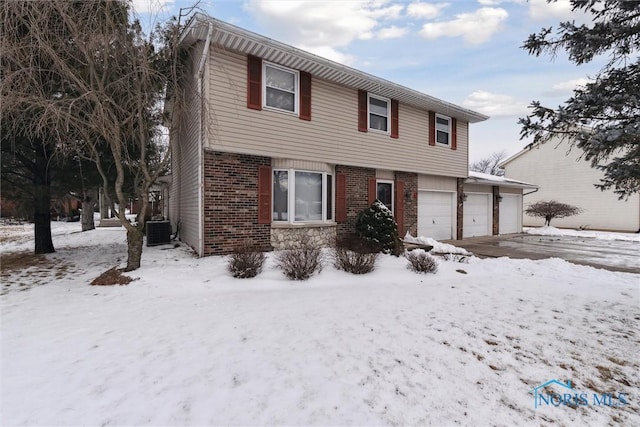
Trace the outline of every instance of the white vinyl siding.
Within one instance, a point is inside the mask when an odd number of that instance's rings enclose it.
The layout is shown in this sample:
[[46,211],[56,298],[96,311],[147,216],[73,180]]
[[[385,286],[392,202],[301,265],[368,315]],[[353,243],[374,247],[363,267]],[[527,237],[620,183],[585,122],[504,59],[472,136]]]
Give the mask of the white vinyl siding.
[[[582,212],[576,216],[552,219],[551,225],[556,227],[577,228],[585,225],[589,229],[596,229],[635,232],[640,228],[640,195],[636,194],[627,200],[621,200],[611,191],[602,192],[593,185],[599,183],[603,175],[602,171],[590,167],[590,162],[579,158],[583,151],[576,147],[570,148],[567,142],[560,143],[556,139],[543,144],[538,144],[506,163],[504,168],[507,177],[539,185],[539,191],[523,196],[525,210],[529,204],[539,201],[555,200],[582,208]],[[525,214],[523,220],[523,226],[541,226],[545,223],[543,218],[532,217]]]
[[[170,199],[172,204],[171,221],[174,232],[179,225],[179,239],[200,253],[200,231],[203,226],[201,222],[202,214],[199,202],[200,201],[202,178],[199,174],[202,157],[202,151],[200,147],[200,116],[201,99],[198,95],[197,78],[192,76],[185,88],[187,104],[183,113],[180,118],[180,128],[172,135],[176,137],[172,144],[172,182]],[[191,64],[192,72],[188,75],[193,76],[201,57],[204,43],[198,43],[192,49]]]
[[290,115],[268,110],[259,111],[246,108],[247,80],[247,60],[245,56],[212,48],[209,64],[210,74],[210,88],[208,100],[209,148],[224,151],[281,158],[294,158],[302,160],[422,173],[455,177],[467,177],[467,122],[457,120],[457,151],[446,146],[428,146],[428,112],[400,103],[399,108],[400,137],[392,140],[388,134],[358,131],[358,95],[356,89],[344,87],[312,77],[312,121],[304,121]]
[[418,189],[425,190],[437,190],[442,191],[457,192],[457,182],[456,178],[441,176],[428,175],[420,174],[418,177]]

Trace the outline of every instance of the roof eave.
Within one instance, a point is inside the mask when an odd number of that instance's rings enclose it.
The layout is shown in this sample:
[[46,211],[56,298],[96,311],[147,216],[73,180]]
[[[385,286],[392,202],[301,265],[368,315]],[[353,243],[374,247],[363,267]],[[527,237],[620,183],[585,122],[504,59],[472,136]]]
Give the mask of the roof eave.
[[213,23],[214,31],[212,41],[215,45],[246,54],[258,56],[266,60],[313,74],[318,77],[344,86],[376,93],[419,108],[432,110],[471,123],[475,123],[487,120],[488,116],[436,98],[406,87],[321,57],[208,16],[198,12],[188,23],[180,38],[180,44],[188,46],[206,38],[208,30],[209,23]]

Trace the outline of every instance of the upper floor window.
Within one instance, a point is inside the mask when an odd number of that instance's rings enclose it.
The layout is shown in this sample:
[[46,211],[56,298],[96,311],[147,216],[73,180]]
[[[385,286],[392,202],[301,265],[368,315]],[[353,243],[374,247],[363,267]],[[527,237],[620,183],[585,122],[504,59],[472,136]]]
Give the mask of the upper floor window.
[[389,129],[390,107],[390,101],[389,99],[368,94],[368,121],[369,119],[368,128],[371,130],[381,131],[387,133]]
[[451,118],[449,117],[438,114],[437,113],[435,117],[436,125],[436,142],[440,144],[446,145],[450,145],[451,139]]
[[269,63],[263,62],[264,86],[264,106],[294,113],[298,113],[298,97],[299,77],[298,72]]

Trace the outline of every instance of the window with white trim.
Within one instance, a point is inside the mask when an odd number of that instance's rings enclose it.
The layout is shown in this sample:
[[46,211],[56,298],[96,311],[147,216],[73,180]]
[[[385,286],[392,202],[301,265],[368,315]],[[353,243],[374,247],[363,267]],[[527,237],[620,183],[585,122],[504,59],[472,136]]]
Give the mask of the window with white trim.
[[393,207],[394,182],[390,180],[376,180],[376,195],[377,199],[381,202],[393,213],[394,210]]
[[299,76],[298,72],[287,68],[268,63],[263,60],[263,74],[264,78],[263,89],[263,97],[264,107],[276,109],[294,113],[298,113],[298,100]]
[[438,114],[437,113],[435,117],[436,125],[436,143],[444,145],[450,145],[451,139],[451,118],[449,117]]
[[305,171],[292,169],[283,170],[278,169],[273,171],[273,198],[272,202],[273,210],[272,221],[277,222],[323,222],[333,220],[333,175],[326,172]]
[[390,99],[368,94],[368,129],[388,133],[390,128]]

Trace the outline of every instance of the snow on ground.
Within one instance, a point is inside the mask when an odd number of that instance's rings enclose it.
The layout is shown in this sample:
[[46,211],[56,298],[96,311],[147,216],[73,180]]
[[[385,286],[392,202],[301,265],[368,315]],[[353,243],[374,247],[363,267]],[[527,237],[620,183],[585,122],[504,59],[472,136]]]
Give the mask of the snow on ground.
[[640,242],[640,233],[605,232],[601,231],[566,229],[560,229],[550,226],[543,226],[545,227],[530,228],[526,227],[522,230],[526,233],[534,235],[561,236],[568,236],[586,238],[592,238],[600,240],[620,240],[625,241]]
[[[441,260],[437,275],[419,275],[406,269],[406,260],[384,255],[375,272],[360,277],[336,270],[327,262],[322,272],[305,282],[289,282],[274,266],[271,254],[264,272],[253,280],[232,279],[222,257],[195,258],[184,247],[163,246],[144,248],[143,267],[130,275],[139,279],[126,286],[91,287],[88,282],[125,258],[124,229],[99,229],[84,233],[72,232],[72,224],[55,224],[56,253],[46,256],[56,262],[47,268],[8,272],[3,278],[3,294],[0,298],[2,344],[0,414],[1,425],[489,425],[640,425],[638,335],[640,288],[638,275],[609,272],[553,259],[543,261],[470,258],[468,264]],[[586,393],[588,405],[534,407],[533,388],[551,379],[574,384],[573,393]],[[594,406],[593,393],[627,393],[625,406]],[[3,233],[2,254],[30,248],[31,242],[7,241]]]
[[407,232],[403,240],[409,243],[416,243],[420,244],[433,246],[432,253],[443,254],[449,254],[472,255],[468,251],[463,248],[455,246],[450,244],[442,243],[432,238],[428,237],[421,236],[415,237]]

